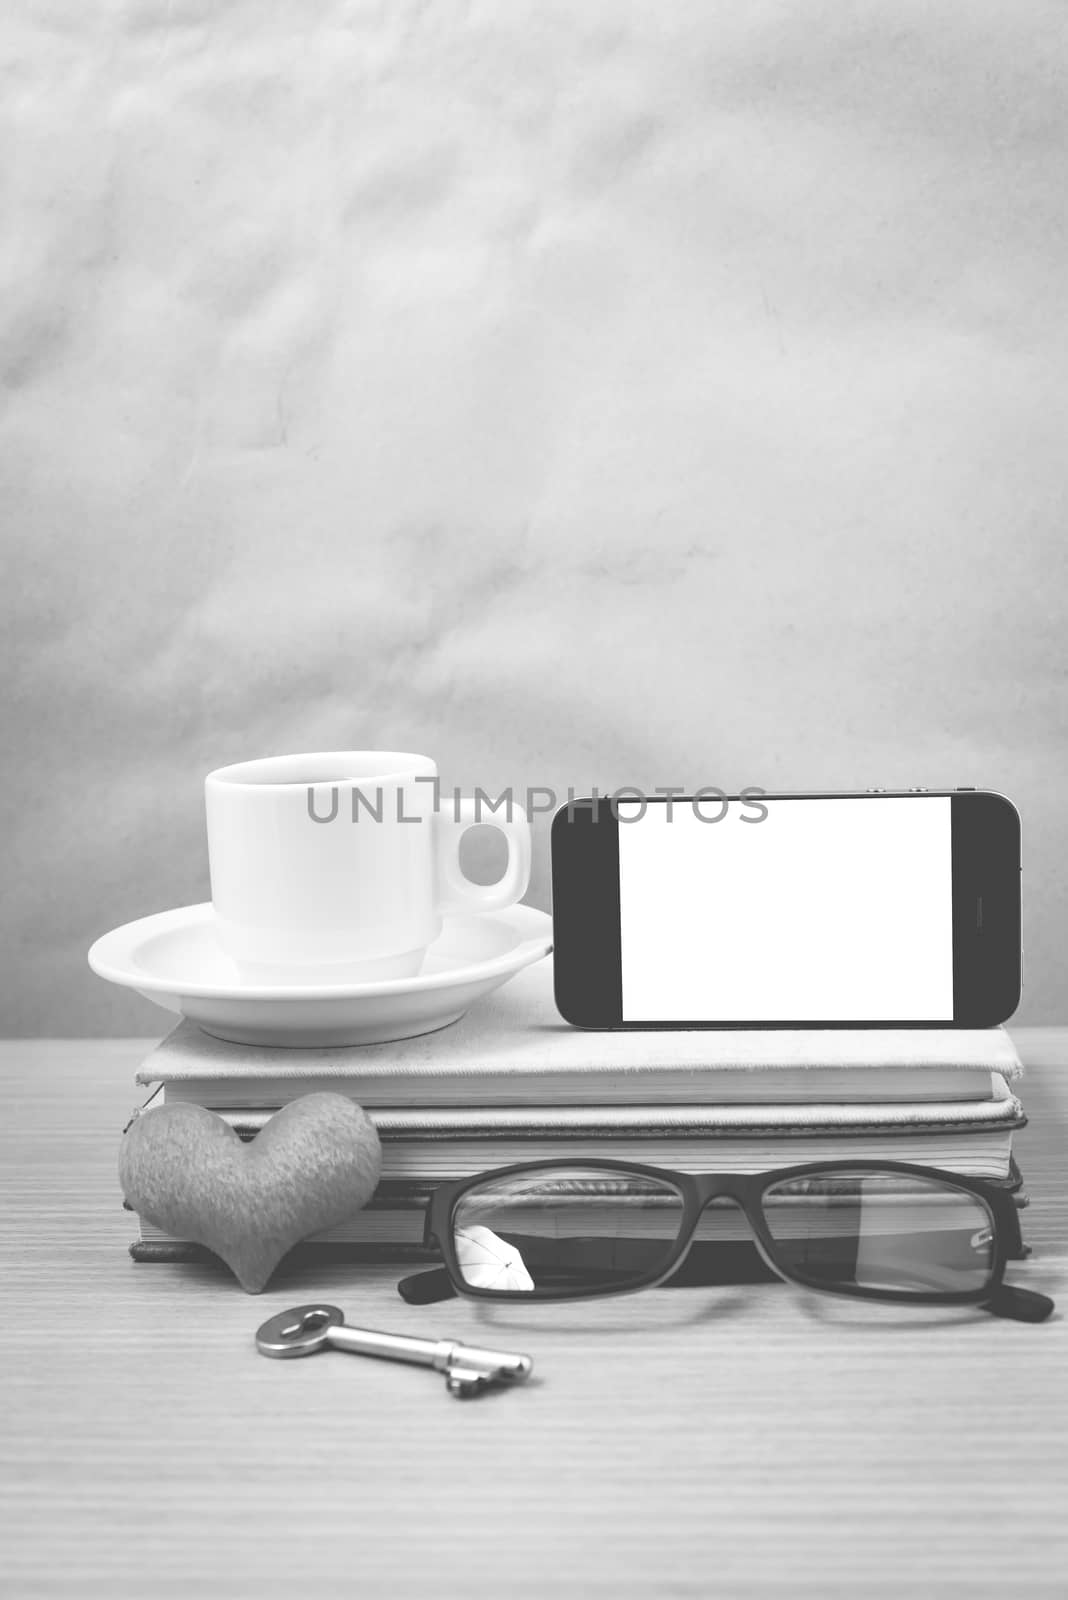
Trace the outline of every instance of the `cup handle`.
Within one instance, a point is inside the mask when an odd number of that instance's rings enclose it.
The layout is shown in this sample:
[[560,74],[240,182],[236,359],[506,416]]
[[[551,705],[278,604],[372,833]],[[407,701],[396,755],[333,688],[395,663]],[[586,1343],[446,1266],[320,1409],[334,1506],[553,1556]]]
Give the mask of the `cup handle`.
[[[486,912],[503,909],[519,900],[528,888],[531,866],[531,835],[529,822],[521,808],[515,807],[509,817],[486,816],[476,809],[475,797],[464,797],[436,814],[438,909],[445,912]],[[460,841],[467,827],[483,822],[501,829],[507,841],[508,859],[504,873],[499,881],[490,885],[476,885],[463,874],[459,860]]]

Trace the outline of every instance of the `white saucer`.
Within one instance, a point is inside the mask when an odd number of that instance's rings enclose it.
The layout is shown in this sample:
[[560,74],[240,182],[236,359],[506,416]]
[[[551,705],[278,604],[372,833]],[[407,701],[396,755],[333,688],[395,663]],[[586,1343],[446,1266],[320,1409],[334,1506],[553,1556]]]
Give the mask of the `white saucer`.
[[134,990],[168,1010],[182,1014],[216,1037],[239,1043],[296,1047],[321,1047],[378,1043],[431,1032],[459,1019],[473,1003],[551,950],[552,918],[538,909],[520,904],[499,912],[445,918],[443,931],[426,953],[421,972],[414,977],[348,985],[256,985],[245,982],[218,940],[210,902],[156,914],[122,926],[98,939],[89,951],[89,966],[101,977]]

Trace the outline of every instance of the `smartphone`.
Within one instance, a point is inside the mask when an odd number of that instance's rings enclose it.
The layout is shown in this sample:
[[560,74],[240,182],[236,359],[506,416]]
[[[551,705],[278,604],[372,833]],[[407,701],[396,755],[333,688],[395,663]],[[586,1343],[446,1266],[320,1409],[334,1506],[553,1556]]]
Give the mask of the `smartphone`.
[[1020,1003],[1020,819],[1009,799],[985,790],[768,794],[750,789],[737,796],[576,800],[554,815],[551,834],[556,1004],[565,1021],[587,1028],[986,1026],[1004,1022]]

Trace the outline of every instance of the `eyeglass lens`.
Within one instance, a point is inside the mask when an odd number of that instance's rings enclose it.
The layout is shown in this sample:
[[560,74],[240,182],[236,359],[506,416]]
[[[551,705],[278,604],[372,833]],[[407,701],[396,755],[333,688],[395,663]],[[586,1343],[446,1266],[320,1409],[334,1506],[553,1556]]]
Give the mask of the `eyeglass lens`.
[[680,1193],[667,1181],[576,1166],[490,1180],[466,1192],[458,1202],[453,1219],[453,1242],[462,1277],[469,1286],[520,1295],[537,1289],[554,1291],[621,1287],[655,1274],[660,1264],[669,1258],[682,1227],[683,1205]]
[[981,1289],[990,1281],[994,1259],[994,1220],[983,1200],[965,1190],[917,1176],[843,1171],[782,1181],[764,1190],[763,1213],[775,1247],[775,1258],[785,1272],[818,1286],[916,1293],[959,1293]]

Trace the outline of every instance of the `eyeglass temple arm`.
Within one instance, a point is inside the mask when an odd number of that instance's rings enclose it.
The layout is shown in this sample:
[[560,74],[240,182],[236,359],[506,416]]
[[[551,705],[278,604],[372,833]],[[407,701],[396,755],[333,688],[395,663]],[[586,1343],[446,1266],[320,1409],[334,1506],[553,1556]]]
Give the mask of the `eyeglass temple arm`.
[[398,1292],[407,1303],[415,1305],[435,1303],[448,1298],[455,1297],[456,1292],[446,1268],[437,1268],[414,1274],[401,1280],[398,1285]]
[[1055,1308],[1054,1301],[1048,1297],[1031,1290],[1007,1285],[1002,1283],[998,1287],[991,1299],[985,1303],[985,1309],[998,1316],[1020,1321],[1038,1323],[1048,1318]]
[[[1056,1308],[1053,1300],[1037,1292],[1002,1283],[984,1307],[996,1316],[1015,1320],[1036,1323],[1047,1319]],[[456,1291],[446,1269],[438,1268],[414,1274],[400,1281],[397,1291],[407,1303],[415,1305],[433,1304],[456,1296]]]

